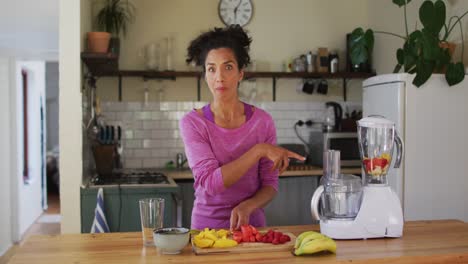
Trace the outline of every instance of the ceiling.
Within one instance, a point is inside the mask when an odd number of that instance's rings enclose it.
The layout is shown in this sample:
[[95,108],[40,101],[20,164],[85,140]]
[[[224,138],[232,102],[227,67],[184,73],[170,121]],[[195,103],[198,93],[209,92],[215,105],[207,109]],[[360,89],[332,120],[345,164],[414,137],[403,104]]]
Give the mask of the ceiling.
[[59,28],[59,0],[4,0],[0,9],[0,50],[14,51],[19,53],[38,54],[58,54]]

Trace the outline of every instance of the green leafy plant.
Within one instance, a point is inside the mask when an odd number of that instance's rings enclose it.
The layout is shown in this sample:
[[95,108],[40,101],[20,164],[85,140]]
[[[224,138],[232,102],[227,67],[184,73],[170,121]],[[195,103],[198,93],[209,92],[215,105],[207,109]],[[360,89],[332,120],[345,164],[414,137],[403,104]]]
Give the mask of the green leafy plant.
[[102,9],[98,12],[96,22],[99,29],[110,33],[115,36],[120,36],[120,33],[126,34],[128,24],[134,21],[135,15],[135,6],[130,1],[126,0],[105,0],[105,4]]
[[446,8],[445,3],[441,0],[432,1],[428,0],[424,1],[419,9],[419,18],[422,25],[422,29],[416,29],[409,34],[408,28],[406,6],[412,0],[392,0],[394,4],[404,8],[404,14],[406,35],[402,36],[394,33],[369,29],[365,31],[361,28],[357,28],[352,32],[350,40],[350,56],[353,64],[358,64],[367,62],[371,55],[374,43],[374,33],[386,34],[401,38],[404,42],[403,47],[398,49],[396,53],[397,61],[397,65],[395,66],[394,73],[399,73],[403,68],[404,72],[417,74],[412,83],[419,88],[422,85],[431,77],[432,73],[445,72],[445,79],[450,86],[457,84],[464,80],[465,72],[465,68],[462,61],[456,63],[451,62],[452,56],[447,45],[449,36],[456,26],[459,25],[462,39],[462,59],[464,54],[463,39],[463,29],[461,20],[468,12],[460,16],[451,16],[446,24]]

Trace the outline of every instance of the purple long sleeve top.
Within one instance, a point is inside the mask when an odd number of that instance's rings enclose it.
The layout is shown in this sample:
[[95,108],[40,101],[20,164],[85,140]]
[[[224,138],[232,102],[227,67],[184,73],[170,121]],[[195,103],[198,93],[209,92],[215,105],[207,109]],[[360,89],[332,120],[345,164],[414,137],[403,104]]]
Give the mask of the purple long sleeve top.
[[[253,166],[232,186],[225,188],[222,178],[221,166],[237,159],[255,145],[259,143],[265,143],[276,144],[276,131],[273,119],[268,113],[256,107],[251,118],[238,128],[232,129],[221,128],[193,110],[185,115],[181,120],[179,126],[182,138],[184,142],[188,163],[194,177],[195,200],[192,212],[191,228],[200,229],[207,227],[212,228],[229,228],[231,210],[241,202],[255,195],[258,190],[265,186],[270,186],[278,191],[278,170],[270,171],[274,163],[268,159],[262,158]],[[266,226],[264,210],[260,208],[250,214],[249,223],[254,226]]]

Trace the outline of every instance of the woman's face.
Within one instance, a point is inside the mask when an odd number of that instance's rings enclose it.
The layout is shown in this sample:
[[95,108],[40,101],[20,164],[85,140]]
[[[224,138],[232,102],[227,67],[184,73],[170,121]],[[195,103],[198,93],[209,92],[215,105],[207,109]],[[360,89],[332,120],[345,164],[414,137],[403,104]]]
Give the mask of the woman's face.
[[237,89],[239,81],[242,80],[244,74],[243,70],[239,70],[238,64],[233,51],[229,48],[220,48],[209,51],[205,61],[205,71],[206,69],[205,77],[209,88],[215,99],[220,100],[231,100],[238,97]]

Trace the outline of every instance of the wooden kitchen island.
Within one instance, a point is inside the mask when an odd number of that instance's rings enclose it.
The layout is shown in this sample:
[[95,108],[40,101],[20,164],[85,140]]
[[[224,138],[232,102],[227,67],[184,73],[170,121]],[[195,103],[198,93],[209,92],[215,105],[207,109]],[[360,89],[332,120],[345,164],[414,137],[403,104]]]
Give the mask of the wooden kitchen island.
[[[21,245],[9,263],[15,264],[20,263],[135,263],[287,263],[447,263],[468,263],[468,223],[454,220],[441,220],[437,221],[423,221],[407,222],[405,226],[403,238],[395,238],[337,241],[337,255],[325,254],[313,256],[303,256],[295,257],[289,251],[278,252],[246,253],[232,254],[226,253],[210,255],[195,255],[189,244],[180,255],[162,255],[153,247],[142,247],[141,233],[73,234],[50,236],[32,236]],[[282,226],[277,229],[289,231],[297,235],[305,230],[319,230],[318,225],[305,225],[301,226]]]

